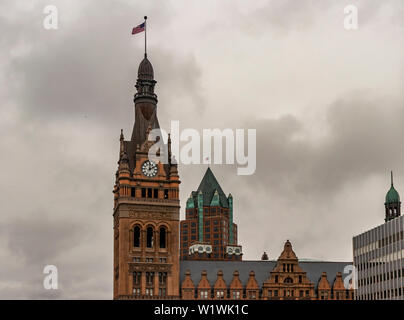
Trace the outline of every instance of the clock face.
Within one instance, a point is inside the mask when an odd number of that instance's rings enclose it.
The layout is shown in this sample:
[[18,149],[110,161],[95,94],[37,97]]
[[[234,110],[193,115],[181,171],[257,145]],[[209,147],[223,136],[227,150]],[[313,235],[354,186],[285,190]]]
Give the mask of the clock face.
[[147,160],[147,161],[144,162],[142,166],[142,172],[145,176],[150,177],[154,177],[157,173],[158,169],[156,164],[152,161]]

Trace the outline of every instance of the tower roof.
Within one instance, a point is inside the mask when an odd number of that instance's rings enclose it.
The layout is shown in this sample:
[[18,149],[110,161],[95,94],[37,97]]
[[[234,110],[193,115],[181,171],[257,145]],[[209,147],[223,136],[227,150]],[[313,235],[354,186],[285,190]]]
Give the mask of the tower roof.
[[391,186],[386,195],[385,201],[387,203],[385,204],[398,203],[400,202],[400,198],[399,194],[394,187],[393,182],[393,174],[391,171]]
[[145,53],[143,61],[139,64],[138,73],[138,78],[135,86],[137,90],[134,96],[135,110],[135,122],[133,128],[131,141],[135,141],[135,145],[141,145],[147,140],[147,131],[151,126],[151,129],[156,129],[160,128],[156,113],[157,105],[157,96],[154,92],[154,88],[155,84],[153,68]]
[[398,193],[394,187],[393,184],[387,193],[385,201],[386,201],[387,204],[392,203],[396,203],[400,202],[400,197]]
[[297,260],[297,257],[294,251],[293,251],[291,242],[288,240],[287,240],[284,245],[284,249],[279,258],[277,259],[282,260]]
[[214,175],[210,168],[208,167],[202,180],[196,192],[193,192],[194,200],[196,200],[199,192],[202,192],[203,196],[203,206],[210,206],[213,197],[216,191],[217,191],[219,198],[219,204],[227,209],[229,207],[228,200],[226,196]]
[[138,79],[145,80],[153,80],[154,78],[154,72],[153,67],[151,63],[147,58],[147,54],[145,54],[144,58],[141,62],[138,69]]

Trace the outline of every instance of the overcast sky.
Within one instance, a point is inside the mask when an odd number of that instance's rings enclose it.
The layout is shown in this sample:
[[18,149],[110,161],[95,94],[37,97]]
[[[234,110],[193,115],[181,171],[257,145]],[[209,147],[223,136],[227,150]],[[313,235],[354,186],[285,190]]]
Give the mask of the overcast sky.
[[[257,172],[251,176],[237,176],[235,166],[211,166],[225,193],[233,194],[235,207],[234,214],[245,259],[259,259],[264,249],[273,260],[281,253],[285,239],[290,240],[298,257],[336,261],[352,261],[352,237],[384,222],[384,197],[390,183],[390,169],[395,171],[395,184],[399,192],[404,192],[404,103],[404,4],[402,0],[330,1],[319,0],[283,1],[189,1],[106,1],[41,1],[3,0],[0,4],[0,167],[0,215],[0,298],[94,298],[112,299],[112,225],[113,187],[118,157],[120,128],[129,140],[134,119],[133,97],[138,65],[143,57],[143,34],[131,35],[131,29],[148,15],[148,56],[154,67],[160,124],[169,132],[171,120],[180,120],[180,128],[240,128],[257,130]],[[186,199],[192,190],[196,190],[207,165],[180,166],[182,218]],[[355,2],[359,10],[359,30],[349,32],[343,28],[344,6]],[[59,273],[59,290],[49,291],[43,289],[43,267],[50,264],[57,265]],[[59,15],[59,30],[43,29],[44,7],[49,4],[57,5]]]

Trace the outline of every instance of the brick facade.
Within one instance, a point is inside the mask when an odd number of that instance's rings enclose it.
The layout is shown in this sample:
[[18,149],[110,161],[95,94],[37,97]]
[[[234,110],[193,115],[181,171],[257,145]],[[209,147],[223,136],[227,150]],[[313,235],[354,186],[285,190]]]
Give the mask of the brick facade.
[[[342,278],[342,274],[339,270],[334,274],[329,274],[334,280],[330,282],[325,271],[318,273],[318,271],[313,274],[314,278],[319,278],[314,282],[309,279],[304,269],[300,267],[298,259],[292,249],[292,244],[288,241],[285,244],[284,250],[276,262],[272,270],[264,271],[268,276],[260,285],[256,278],[256,272],[252,270],[248,272],[248,276],[244,282],[240,278],[240,274],[238,270],[231,271],[233,264],[232,262],[225,262],[220,265],[226,267],[226,272],[232,272],[232,278],[226,283],[223,270],[219,269],[216,274],[216,280],[209,281],[207,270],[202,270],[199,283],[195,286],[189,268],[185,273],[185,277],[181,285],[181,299],[218,300],[226,299],[237,300],[242,299],[255,300],[353,300],[353,289],[346,289]],[[313,262],[316,266],[317,271],[322,263],[327,270],[329,263]],[[244,264],[248,267],[255,267],[248,261],[244,261],[239,264]],[[212,263],[212,269],[217,267]]]

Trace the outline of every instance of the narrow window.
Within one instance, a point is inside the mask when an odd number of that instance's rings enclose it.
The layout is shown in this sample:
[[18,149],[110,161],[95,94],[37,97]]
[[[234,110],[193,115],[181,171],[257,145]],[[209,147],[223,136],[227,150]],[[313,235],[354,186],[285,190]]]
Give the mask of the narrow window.
[[167,277],[167,273],[165,272],[159,272],[159,284],[163,286],[167,285],[166,284]]
[[168,193],[168,189],[164,189],[164,199],[168,199],[169,197]]
[[134,247],[140,247],[140,228],[139,226],[135,226],[134,229]]
[[144,188],[141,189],[142,194],[142,198],[145,198],[146,196],[146,189]]
[[163,226],[162,228],[161,226],[159,234],[160,238],[160,248],[166,248],[166,230]]
[[139,285],[141,280],[141,272],[134,272],[133,275],[133,284],[135,285]]
[[152,188],[148,188],[147,191],[147,196],[148,198],[152,198]]
[[154,198],[158,198],[158,189],[154,189],[153,192],[154,192],[153,196]]
[[148,227],[147,230],[147,246],[148,248],[152,248],[153,246],[153,229],[152,227]]
[[131,189],[131,197],[135,197],[136,195],[135,194],[135,190],[136,190],[133,186]]

